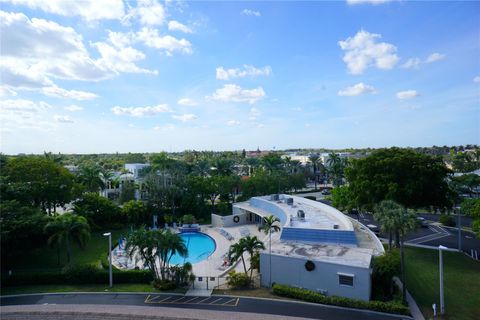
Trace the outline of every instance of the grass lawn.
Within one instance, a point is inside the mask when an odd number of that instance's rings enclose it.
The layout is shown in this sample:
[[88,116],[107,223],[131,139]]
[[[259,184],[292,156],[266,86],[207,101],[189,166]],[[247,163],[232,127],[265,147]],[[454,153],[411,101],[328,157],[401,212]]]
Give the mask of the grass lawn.
[[[64,247],[60,248],[60,267],[58,264],[57,249],[48,247],[46,243],[45,246],[18,255],[13,261],[9,261],[9,268],[17,271],[24,270],[26,271],[51,269],[60,269],[67,263],[66,252],[66,248]],[[91,237],[83,250],[76,245],[72,245],[72,263],[77,264],[99,264],[102,255],[108,256],[108,237],[103,236],[103,232],[92,232]],[[112,230],[112,245],[119,240],[120,235],[127,236],[127,230],[125,227],[124,229]]]
[[[23,294],[30,293],[45,293],[68,292],[162,292],[154,288],[149,284],[114,284],[113,288],[109,288],[108,285],[54,285],[32,286],[25,286],[7,287],[1,288],[1,295]],[[163,292],[176,293],[186,293],[186,289],[179,288],[171,291],[163,291]]]
[[[480,319],[480,262],[471,259],[460,253],[452,252],[443,252],[444,274],[445,302],[445,308],[446,314],[442,319],[457,320]],[[439,257],[438,250],[434,250],[408,247],[405,251],[407,284],[407,289],[412,295],[426,318],[433,318],[433,312],[431,307],[433,303],[437,303],[437,312],[440,308],[439,299]]]

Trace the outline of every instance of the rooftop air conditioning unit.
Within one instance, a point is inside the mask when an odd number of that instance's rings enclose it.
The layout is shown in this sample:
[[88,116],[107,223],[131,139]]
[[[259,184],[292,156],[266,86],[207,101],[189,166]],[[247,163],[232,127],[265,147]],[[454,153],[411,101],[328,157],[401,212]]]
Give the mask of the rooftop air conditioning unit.
[[291,205],[293,205],[293,198],[286,198],[285,200],[286,204]]
[[271,199],[272,201],[276,201],[279,200],[279,195],[277,194],[273,194],[272,196],[271,194]]
[[333,227],[335,229],[339,229],[339,225],[338,224],[334,224]]
[[297,213],[297,217],[301,219],[301,220],[305,220],[305,212],[302,210],[298,210]]

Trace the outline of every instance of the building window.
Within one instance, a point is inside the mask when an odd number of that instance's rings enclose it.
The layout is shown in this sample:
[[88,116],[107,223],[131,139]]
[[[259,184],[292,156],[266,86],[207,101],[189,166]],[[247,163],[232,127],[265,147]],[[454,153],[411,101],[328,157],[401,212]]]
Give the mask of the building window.
[[340,285],[353,287],[353,280],[354,276],[352,275],[342,274],[338,274],[339,278],[339,283]]

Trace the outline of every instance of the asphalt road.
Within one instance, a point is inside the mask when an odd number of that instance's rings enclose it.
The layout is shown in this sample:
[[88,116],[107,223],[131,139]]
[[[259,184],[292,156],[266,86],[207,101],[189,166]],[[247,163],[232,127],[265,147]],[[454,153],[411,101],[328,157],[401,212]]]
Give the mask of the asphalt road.
[[[419,227],[414,231],[406,235],[406,243],[418,244],[437,247],[441,245],[449,248],[458,249],[459,244],[458,237],[458,228],[452,228],[436,225],[429,223],[428,227]],[[477,239],[473,233],[462,230],[461,234],[462,240],[462,251],[469,255],[480,260],[480,239]],[[361,213],[360,216],[349,214],[349,216],[355,219],[359,218],[361,223],[365,225],[371,224],[380,228],[381,224],[373,219],[373,214]],[[429,214],[419,214],[419,216],[424,218],[429,221],[437,222],[439,215]],[[466,225],[471,224],[471,219],[468,217],[462,217],[462,225]],[[388,238],[388,235],[380,233],[380,237],[384,238]]]
[[9,305],[61,304],[69,304],[130,305],[159,308],[168,307],[225,311],[236,312],[248,312],[262,314],[269,314],[310,318],[328,320],[350,320],[354,319],[377,320],[383,319],[387,320],[412,319],[409,317],[344,308],[294,302],[247,298],[225,296],[199,297],[191,297],[163,294],[120,294],[106,293],[95,294],[91,293],[81,294],[41,294],[5,297],[0,297],[0,305],[4,306]]

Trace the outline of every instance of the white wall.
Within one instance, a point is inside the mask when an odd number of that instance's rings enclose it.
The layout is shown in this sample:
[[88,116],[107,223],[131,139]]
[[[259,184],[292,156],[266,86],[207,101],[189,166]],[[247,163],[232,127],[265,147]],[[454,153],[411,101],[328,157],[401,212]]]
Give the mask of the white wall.
[[[249,214],[245,213],[235,213],[234,215],[224,216],[217,215],[215,214],[211,214],[211,219],[213,228],[214,227],[231,227],[240,225],[248,223],[247,219]],[[234,217],[239,217],[239,221],[237,222],[234,221]]]
[[[308,289],[313,291],[328,290],[327,295],[332,296],[339,296],[363,300],[369,300],[371,293],[371,282],[370,269],[349,266],[318,261],[312,260],[315,264],[315,268],[312,272],[305,269],[306,259],[294,257],[276,255],[272,255],[272,283],[276,283],[281,284]],[[261,252],[260,257],[260,268],[262,276],[261,280],[263,286],[269,286],[269,254]],[[339,285],[338,273],[354,274],[353,287]]]

